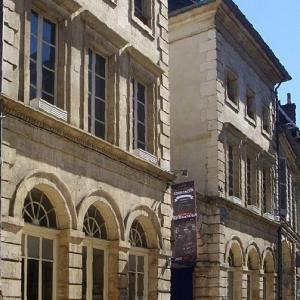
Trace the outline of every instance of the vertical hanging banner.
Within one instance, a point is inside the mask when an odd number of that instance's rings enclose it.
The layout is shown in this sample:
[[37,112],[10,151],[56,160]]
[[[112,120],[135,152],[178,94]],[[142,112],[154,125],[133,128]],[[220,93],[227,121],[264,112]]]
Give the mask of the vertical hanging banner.
[[175,261],[184,261],[186,262],[195,261],[197,256],[197,223],[196,200],[196,196],[194,184],[194,181],[187,182],[176,184],[172,186],[173,217],[173,226],[175,242],[174,249],[174,255]]

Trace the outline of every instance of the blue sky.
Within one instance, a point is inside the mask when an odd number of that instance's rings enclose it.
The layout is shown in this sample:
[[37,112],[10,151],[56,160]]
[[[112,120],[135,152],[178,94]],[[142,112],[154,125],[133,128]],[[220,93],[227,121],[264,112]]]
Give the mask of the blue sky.
[[235,2],[267,43],[285,67],[293,79],[290,82],[282,84],[279,90],[279,96],[283,104],[286,102],[286,95],[289,91],[291,93],[293,102],[297,104],[297,123],[300,127],[300,0],[270,0],[266,1],[258,0],[233,0]]

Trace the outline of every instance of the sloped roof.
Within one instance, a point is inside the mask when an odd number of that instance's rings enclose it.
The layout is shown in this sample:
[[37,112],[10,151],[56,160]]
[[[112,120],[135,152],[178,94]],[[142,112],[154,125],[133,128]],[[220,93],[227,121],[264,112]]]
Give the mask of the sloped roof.
[[[292,79],[290,75],[280,61],[275,55],[271,48],[267,44],[258,32],[253,26],[235,3],[231,0],[223,0],[220,2],[226,4],[234,14],[237,19],[245,28],[252,36],[280,72],[282,76],[282,81],[287,81]],[[202,6],[206,5],[210,3],[216,2],[218,0],[169,0],[169,16],[172,17]]]

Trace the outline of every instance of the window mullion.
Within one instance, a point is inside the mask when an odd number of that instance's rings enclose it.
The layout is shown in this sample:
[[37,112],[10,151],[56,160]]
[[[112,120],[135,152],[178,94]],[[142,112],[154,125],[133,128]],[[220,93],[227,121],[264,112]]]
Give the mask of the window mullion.
[[36,65],[37,71],[37,84],[36,86],[37,90],[36,92],[37,98],[42,98],[42,79],[43,75],[42,68],[42,47],[43,27],[43,19],[39,14],[38,17],[38,23],[37,42],[37,67]]

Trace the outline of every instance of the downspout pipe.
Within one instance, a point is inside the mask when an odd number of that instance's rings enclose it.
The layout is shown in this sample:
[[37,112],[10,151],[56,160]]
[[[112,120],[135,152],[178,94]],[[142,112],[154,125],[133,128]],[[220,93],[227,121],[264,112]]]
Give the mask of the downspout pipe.
[[282,242],[281,244],[282,236],[282,225],[281,208],[281,204],[279,190],[280,183],[279,180],[279,158],[280,154],[279,137],[279,130],[280,126],[279,117],[279,107],[278,90],[282,83],[282,81],[280,81],[274,90],[275,96],[275,102],[276,100],[275,107],[276,113],[275,132],[277,160],[277,185],[278,209],[279,213],[280,221],[279,227],[277,231],[277,247],[278,251],[277,256],[277,299],[279,300],[283,300],[282,295],[283,275],[282,252]]

